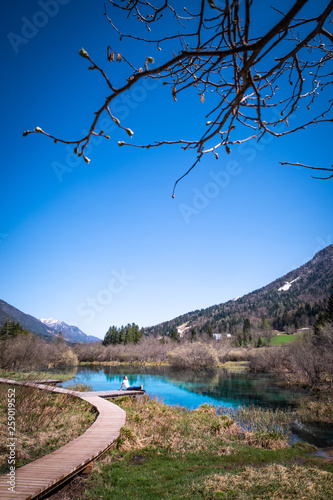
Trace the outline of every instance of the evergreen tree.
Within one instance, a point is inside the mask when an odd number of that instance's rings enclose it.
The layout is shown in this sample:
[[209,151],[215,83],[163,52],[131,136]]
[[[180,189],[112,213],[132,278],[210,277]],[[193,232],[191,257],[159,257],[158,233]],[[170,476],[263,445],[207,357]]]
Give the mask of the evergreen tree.
[[139,342],[143,336],[144,336],[145,332],[144,328],[141,328],[138,332],[138,336],[136,342]]
[[7,339],[7,338],[16,336],[14,329],[15,323],[10,321],[9,318],[8,318],[3,326],[0,331],[0,337],[3,339]]
[[325,322],[333,324],[333,292],[329,297],[324,315]]
[[139,330],[139,326],[134,323],[128,324],[119,328],[115,326],[110,327],[106,333],[103,341],[103,345],[109,345],[133,343],[138,343],[144,333],[144,329]]
[[22,327],[19,322],[11,321],[8,317],[3,327],[0,327],[0,339],[4,340],[10,338],[16,337],[18,335],[24,334],[28,334],[29,332]]
[[212,338],[213,336],[213,331],[211,326],[208,326],[207,331],[209,337]]
[[333,293],[332,293],[329,298],[324,312],[319,313],[319,314],[316,321],[314,325],[314,335],[319,336],[320,336],[320,328],[326,324],[333,324]]
[[195,328],[192,328],[190,333],[191,335],[191,342],[193,342],[195,340],[196,336],[196,332]]
[[243,342],[245,346],[249,340],[250,341],[252,340],[251,329],[251,324],[249,319],[247,318],[246,317],[243,321]]
[[170,338],[175,341],[179,341],[179,339],[178,332],[176,328],[175,328],[171,331]]

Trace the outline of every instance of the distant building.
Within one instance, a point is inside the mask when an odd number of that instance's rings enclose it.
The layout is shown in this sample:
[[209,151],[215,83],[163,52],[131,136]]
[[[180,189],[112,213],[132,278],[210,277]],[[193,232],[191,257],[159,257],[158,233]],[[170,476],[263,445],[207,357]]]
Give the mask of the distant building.
[[213,333],[213,338],[214,336],[215,340],[221,340],[222,338],[222,334],[220,333]]

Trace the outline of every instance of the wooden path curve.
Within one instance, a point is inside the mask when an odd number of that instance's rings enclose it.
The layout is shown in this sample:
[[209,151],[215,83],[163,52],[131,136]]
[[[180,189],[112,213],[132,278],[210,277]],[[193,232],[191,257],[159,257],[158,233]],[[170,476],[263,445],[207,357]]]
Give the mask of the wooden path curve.
[[29,500],[42,498],[49,492],[83,470],[93,461],[110,448],[119,436],[121,427],[126,423],[126,412],[114,404],[100,397],[102,392],[104,397],[116,397],[122,395],[133,395],[142,394],[146,391],[117,391],[79,392],[33,382],[21,382],[0,378],[0,383],[5,383],[11,385],[26,385],[53,392],[67,394],[80,398],[88,402],[96,408],[99,414],[94,423],[80,436],[53,452],[22,467],[15,470],[15,492],[9,491],[9,474],[0,475],[0,500]]

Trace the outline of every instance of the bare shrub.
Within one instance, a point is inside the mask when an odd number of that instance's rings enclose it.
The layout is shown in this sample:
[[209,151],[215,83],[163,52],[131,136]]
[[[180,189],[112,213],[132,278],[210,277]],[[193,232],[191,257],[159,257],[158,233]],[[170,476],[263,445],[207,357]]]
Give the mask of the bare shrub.
[[312,344],[312,338],[306,338],[302,341],[293,343],[289,348],[290,364],[290,369],[297,377],[300,381],[305,382],[312,386],[317,386],[321,381],[323,375],[327,368],[326,363],[326,353],[320,346]]
[[83,344],[78,344],[73,347],[73,349],[78,358],[79,362],[87,362],[104,361],[104,355],[106,348],[101,343],[95,342],[97,343]]
[[232,361],[238,362],[241,361],[248,361],[249,359],[249,350],[245,348],[230,348],[230,349],[226,351],[223,357],[223,362]]
[[170,339],[163,340],[150,337],[143,337],[139,343],[135,344],[119,344],[104,346],[100,343],[75,346],[74,350],[78,357],[79,361],[92,362],[124,362],[129,363],[138,362],[142,363],[149,362],[154,362],[161,363],[166,361],[167,352],[170,350]]
[[63,344],[52,349],[52,347],[48,346],[49,354],[50,361],[47,367],[58,367],[75,366],[78,364],[78,360],[77,355],[73,352],[71,348],[65,344]]
[[73,352],[71,348],[65,343],[48,343],[42,339],[31,334],[29,335],[20,335],[15,338],[1,341],[0,356],[0,369],[11,370],[21,370],[52,367],[67,366],[74,366],[79,363],[77,357]]
[[319,348],[321,356],[321,360],[322,374],[328,377],[331,386],[333,386],[333,324],[329,323],[319,327],[319,333],[317,341],[315,344]]
[[218,354],[215,348],[211,345],[205,345],[198,342],[196,343],[180,346],[168,353],[168,359],[172,367],[179,369],[187,369],[200,370],[209,367],[216,366],[219,362]]
[[289,365],[288,358],[286,355],[286,349],[283,347],[272,347],[268,348],[264,348],[256,349],[251,350],[249,358],[249,369],[251,372],[264,373],[275,372],[282,373],[289,369]]
[[45,366],[47,366],[46,353],[46,344],[43,340],[37,341],[37,338],[31,335],[21,335],[16,338],[1,341],[0,367],[3,369],[11,369],[15,370]]
[[333,324],[327,324],[321,326],[317,329],[316,333],[308,335],[296,342],[290,344],[284,347],[284,351],[285,363],[290,373],[300,382],[305,383],[313,387],[319,384],[328,382],[333,385]]
[[299,382],[308,384],[313,387],[323,382],[328,382],[333,386],[333,325],[327,324],[320,327],[316,334],[311,334],[287,345],[252,350],[249,362],[249,369],[253,372],[276,372],[280,374],[285,374]]

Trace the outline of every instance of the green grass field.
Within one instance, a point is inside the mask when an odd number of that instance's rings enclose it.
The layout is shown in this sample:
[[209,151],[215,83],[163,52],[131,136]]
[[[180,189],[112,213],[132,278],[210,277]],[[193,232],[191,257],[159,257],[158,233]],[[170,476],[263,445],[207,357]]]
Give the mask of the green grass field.
[[294,334],[290,335],[284,334],[283,334],[273,337],[272,338],[270,344],[276,346],[287,344],[291,343],[300,338],[301,338],[301,334]]

